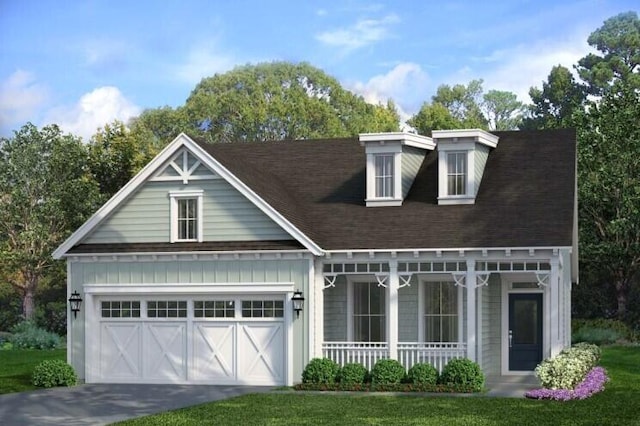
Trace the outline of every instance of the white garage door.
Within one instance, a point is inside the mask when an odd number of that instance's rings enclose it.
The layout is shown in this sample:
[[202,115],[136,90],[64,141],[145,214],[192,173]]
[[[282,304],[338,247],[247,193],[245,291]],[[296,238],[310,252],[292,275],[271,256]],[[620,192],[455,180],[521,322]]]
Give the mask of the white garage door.
[[144,383],[199,383],[222,384],[281,385],[285,383],[285,366],[286,340],[283,297],[237,296],[156,298],[152,297],[102,297],[97,300],[99,323],[99,360],[94,360],[99,364],[97,382]]

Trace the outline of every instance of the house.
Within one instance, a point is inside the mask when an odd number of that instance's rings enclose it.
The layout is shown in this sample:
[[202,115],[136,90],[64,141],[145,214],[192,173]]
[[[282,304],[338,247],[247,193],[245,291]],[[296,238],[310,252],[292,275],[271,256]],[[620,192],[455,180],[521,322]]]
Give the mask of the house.
[[69,297],[77,293],[83,303],[68,320],[68,360],[86,382],[288,385],[298,382],[309,359],[324,356],[341,363],[360,362],[370,368],[379,358],[395,358],[407,367],[425,360],[440,369],[451,359],[464,356],[478,362],[487,376],[530,374],[538,362],[570,345],[570,296],[572,283],[577,282],[576,145],[573,130],[492,132],[477,130],[434,131],[431,138],[407,133],[362,134],[357,138],[259,143],[212,144],[181,134],[57,249],[52,256],[67,259]]

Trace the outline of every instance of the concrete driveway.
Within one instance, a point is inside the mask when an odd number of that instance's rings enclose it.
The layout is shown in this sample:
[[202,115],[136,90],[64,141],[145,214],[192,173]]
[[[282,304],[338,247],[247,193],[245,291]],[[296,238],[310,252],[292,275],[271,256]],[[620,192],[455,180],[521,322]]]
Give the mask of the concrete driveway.
[[57,388],[27,392],[0,395],[0,422],[1,426],[28,425],[100,425],[208,402],[230,398],[244,394],[269,391],[271,387],[229,386],[187,385],[139,385],[117,384],[86,384],[67,388]]

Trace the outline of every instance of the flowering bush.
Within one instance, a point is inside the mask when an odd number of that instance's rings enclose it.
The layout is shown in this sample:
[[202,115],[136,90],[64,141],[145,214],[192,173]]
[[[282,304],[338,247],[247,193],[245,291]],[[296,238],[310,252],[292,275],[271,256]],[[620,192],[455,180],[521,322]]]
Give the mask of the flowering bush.
[[606,374],[606,370],[601,367],[594,367],[574,389],[538,389],[526,392],[525,395],[527,398],[538,399],[549,399],[561,401],[566,401],[576,399],[585,399],[596,393],[604,390],[604,385],[609,379]]
[[600,349],[595,345],[584,343],[580,343],[562,351],[557,356],[545,360],[536,367],[535,371],[543,387],[549,389],[574,389],[585,377],[590,370],[595,367],[600,357]]

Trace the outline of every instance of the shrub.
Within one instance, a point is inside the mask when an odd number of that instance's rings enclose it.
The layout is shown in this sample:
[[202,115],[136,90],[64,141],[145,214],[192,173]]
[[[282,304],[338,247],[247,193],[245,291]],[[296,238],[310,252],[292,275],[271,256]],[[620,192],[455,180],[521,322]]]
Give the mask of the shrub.
[[540,380],[543,387],[550,389],[574,389],[585,377],[589,371],[595,367],[600,358],[601,353],[600,348],[595,345],[584,343],[580,343],[560,352],[557,356],[544,360],[541,364],[536,367],[536,374]]
[[356,363],[350,363],[343,366],[338,375],[338,379],[341,384],[351,385],[358,384],[364,384],[367,378],[368,370],[362,364]]
[[595,367],[586,375],[585,379],[576,386],[574,390],[566,389],[544,389],[546,388],[532,390],[525,393],[525,397],[535,399],[550,399],[564,401],[575,399],[584,399],[588,398],[594,394],[603,391],[605,384],[609,379],[604,368],[600,367]]
[[[590,343],[601,344],[613,343],[619,339],[630,341],[636,340],[637,336],[635,336],[634,330],[625,323],[619,320],[613,319],[598,318],[596,319],[576,319],[572,320],[572,342],[578,342],[585,341]],[[586,340],[592,337],[593,334],[596,338],[600,337],[611,338],[610,336],[617,336],[617,339],[612,342],[605,342],[599,343],[596,341]]]
[[612,344],[624,338],[622,334],[615,330],[602,328],[582,327],[572,334],[572,342],[585,342],[599,345]]
[[53,349],[59,347],[62,342],[61,338],[57,334],[49,332],[36,326],[33,322],[25,321],[13,327],[13,334],[9,340],[15,348],[22,349]]
[[336,382],[340,369],[339,365],[333,361],[327,358],[314,358],[306,366],[302,374],[302,383],[325,384],[332,384]]
[[35,367],[32,377],[32,382],[34,386],[49,388],[59,386],[72,386],[77,384],[77,377],[73,368],[67,363],[61,360],[44,360]]
[[0,345],[10,340],[12,333],[0,331]]
[[397,360],[391,359],[382,359],[377,361],[371,371],[371,380],[372,384],[393,384],[400,383],[405,378],[405,368]]
[[412,366],[408,371],[407,376],[407,382],[414,384],[423,384],[434,385],[437,383],[439,376],[437,369],[428,363],[417,363]]
[[448,385],[459,385],[470,386],[475,391],[480,391],[484,386],[485,378],[478,364],[466,358],[452,359],[444,368],[440,377],[440,383]]

